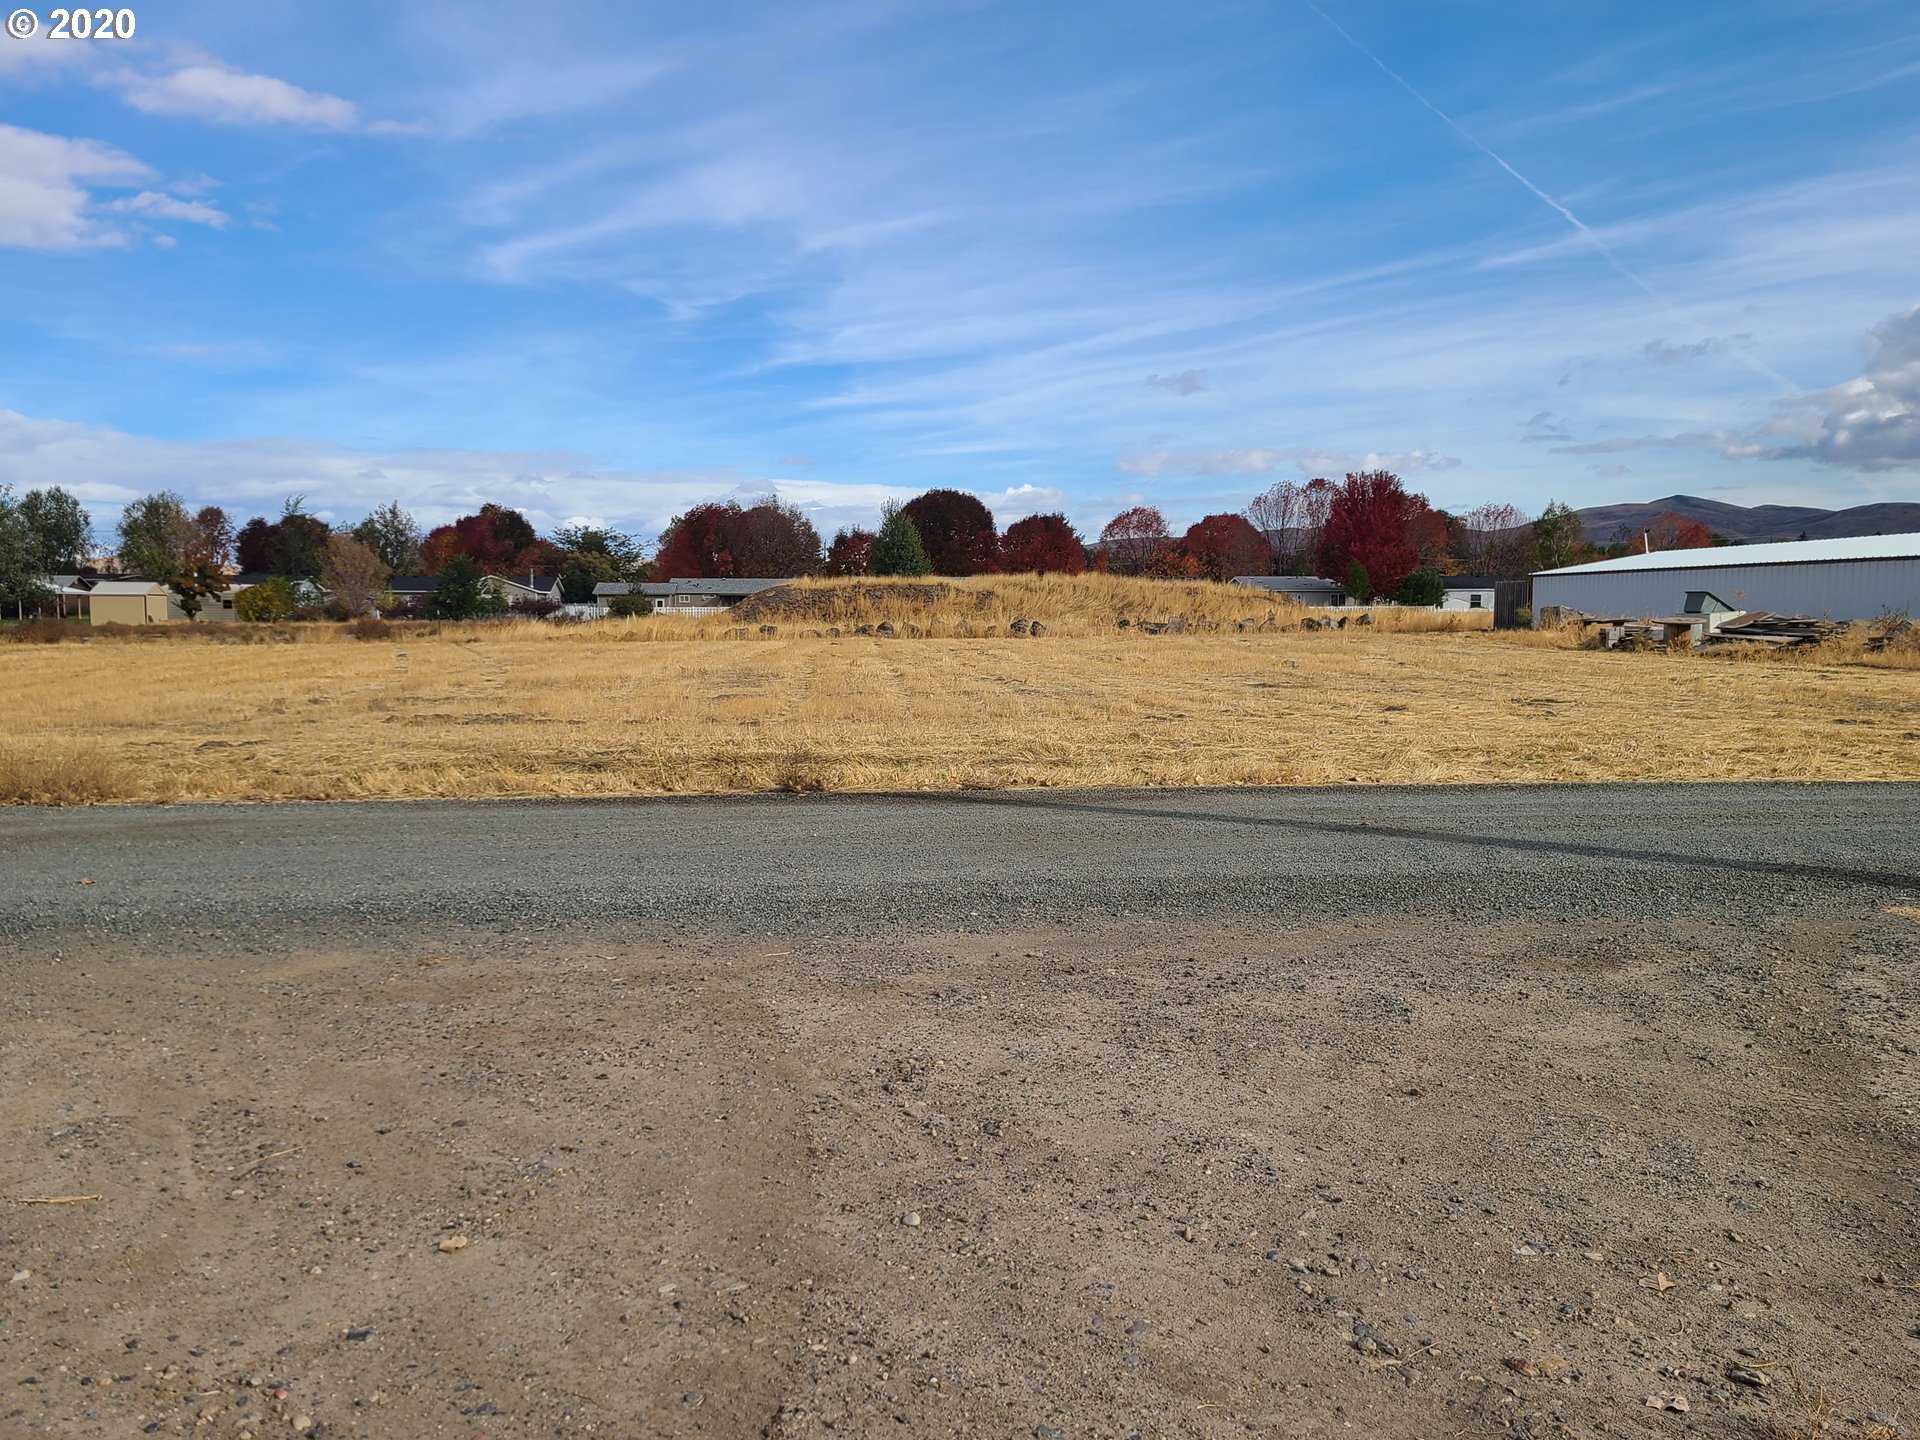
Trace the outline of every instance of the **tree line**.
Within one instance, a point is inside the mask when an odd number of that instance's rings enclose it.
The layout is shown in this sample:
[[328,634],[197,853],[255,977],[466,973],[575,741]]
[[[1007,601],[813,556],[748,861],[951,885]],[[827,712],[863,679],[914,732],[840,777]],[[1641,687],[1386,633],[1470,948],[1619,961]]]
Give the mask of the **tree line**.
[[[242,595],[252,618],[278,619],[300,608],[308,581],[349,613],[363,613],[384,602],[393,576],[433,575],[437,614],[478,614],[496,603],[479,582],[484,575],[558,575],[566,602],[589,603],[599,582],[692,578],[782,578],[806,575],[960,576],[1012,572],[1117,574],[1222,581],[1237,575],[1317,575],[1340,581],[1355,598],[1434,603],[1447,573],[1508,577],[1627,551],[1626,536],[1605,547],[1588,544],[1572,507],[1552,501],[1534,518],[1507,504],[1485,504],[1456,515],[1435,507],[1389,471],[1273,484],[1239,511],[1208,514],[1177,535],[1156,506],[1124,509],[1089,542],[1062,513],[1032,515],[999,529],[989,508],[972,493],[941,487],[884,508],[878,528],[843,527],[826,543],[803,511],[777,499],[700,503],[672,520],[652,545],[610,528],[575,525],[542,536],[520,511],[491,502],[438,528],[424,529],[396,499],[351,525],[334,526],[307,511],[304,496],[290,496],[277,516],[255,516],[239,524],[217,504],[192,509],[171,490],[142,496],[122,509],[116,558],[123,570],[167,585],[190,615],[223,590],[232,568],[271,578]],[[20,495],[0,484],[0,601],[27,611],[51,607],[44,576],[82,571],[93,552],[92,519],[77,498],[57,486]],[[1687,548],[1725,542],[1697,522],[1666,514],[1632,548]]]

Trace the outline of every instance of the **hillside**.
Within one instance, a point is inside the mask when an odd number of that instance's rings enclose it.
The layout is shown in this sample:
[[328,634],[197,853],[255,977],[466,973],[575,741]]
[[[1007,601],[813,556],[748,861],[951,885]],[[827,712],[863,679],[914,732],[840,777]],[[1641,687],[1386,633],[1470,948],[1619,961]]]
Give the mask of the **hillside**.
[[1631,536],[1651,526],[1661,514],[1671,513],[1706,524],[1712,530],[1736,540],[1752,543],[1775,540],[1820,539],[1920,531],[1920,502],[1887,502],[1835,510],[1795,506],[1769,505],[1746,507],[1689,495],[1675,495],[1642,503],[1627,503],[1587,507],[1578,511],[1587,540],[1605,544],[1623,529]]

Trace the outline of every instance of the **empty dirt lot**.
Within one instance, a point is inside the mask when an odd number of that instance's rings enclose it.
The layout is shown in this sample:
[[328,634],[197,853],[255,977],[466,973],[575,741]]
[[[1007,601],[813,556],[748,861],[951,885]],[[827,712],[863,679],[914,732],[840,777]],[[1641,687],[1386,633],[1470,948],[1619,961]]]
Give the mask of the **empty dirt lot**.
[[1698,786],[1016,795],[0,812],[0,1435],[417,1436],[1888,1436],[1915,1433],[1920,1393],[1920,791],[1912,787]]

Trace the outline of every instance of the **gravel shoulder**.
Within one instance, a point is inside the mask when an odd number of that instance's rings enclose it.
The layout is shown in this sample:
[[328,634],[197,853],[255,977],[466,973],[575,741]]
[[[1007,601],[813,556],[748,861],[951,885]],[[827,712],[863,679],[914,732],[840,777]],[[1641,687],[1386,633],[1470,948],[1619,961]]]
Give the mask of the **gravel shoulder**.
[[1066,795],[0,813],[0,976],[13,1020],[0,1044],[0,1434],[426,1436],[1835,1435],[1909,1434],[1920,1389],[1920,1025],[1920,793],[1911,786],[1070,794]]

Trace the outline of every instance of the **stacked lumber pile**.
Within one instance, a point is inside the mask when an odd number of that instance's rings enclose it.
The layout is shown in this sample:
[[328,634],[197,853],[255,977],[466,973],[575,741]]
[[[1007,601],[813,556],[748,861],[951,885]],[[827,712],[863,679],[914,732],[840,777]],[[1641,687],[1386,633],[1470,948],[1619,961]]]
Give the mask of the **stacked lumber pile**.
[[1783,616],[1762,612],[1748,612],[1719,621],[1709,641],[1699,648],[1720,648],[1721,643],[1757,643],[1776,647],[1813,644],[1847,633],[1849,626],[1847,622],[1804,616]]

